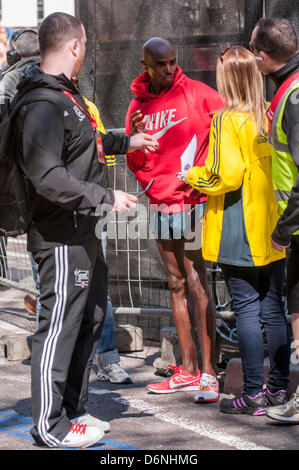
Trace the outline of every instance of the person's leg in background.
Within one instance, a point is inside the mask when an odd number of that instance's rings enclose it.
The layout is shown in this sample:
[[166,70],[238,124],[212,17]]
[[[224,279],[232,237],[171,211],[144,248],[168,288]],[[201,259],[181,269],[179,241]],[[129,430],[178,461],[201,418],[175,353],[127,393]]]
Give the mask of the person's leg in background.
[[[102,381],[109,381],[112,383],[118,383],[131,384],[132,380],[125,370],[121,367],[120,362],[119,354],[114,342],[114,332],[113,309],[110,296],[108,291],[106,314],[102,332],[96,352],[96,356],[99,364],[99,368],[97,378]],[[103,231],[102,234],[102,245],[104,257],[106,260],[107,240],[107,232]]]
[[[291,355],[291,363],[295,365],[299,363],[299,312],[299,299],[299,276],[298,272],[299,260],[299,236],[292,236],[291,245],[287,252],[287,303],[288,311],[292,318],[292,323],[293,343],[295,350]],[[268,417],[281,422],[295,424],[299,424],[299,383],[295,392],[287,403],[279,406],[275,406],[268,408],[267,413]]]
[[0,277],[1,277],[5,279],[7,278],[7,254],[6,252],[7,238],[2,236],[0,238]]
[[268,376],[268,383],[265,391],[267,399],[268,405],[278,405],[282,404],[286,401],[287,389],[289,380],[290,348],[291,336],[285,313],[283,298],[283,287],[285,275],[285,260],[283,259],[269,264],[260,269],[261,319],[266,336],[270,363],[270,370]]
[[36,296],[31,294],[27,294],[24,299],[24,304],[25,308],[30,314],[35,315],[36,315],[36,325],[38,326],[39,315],[40,307],[40,282],[38,270],[38,265],[34,259],[34,258],[31,252],[29,252],[29,257],[31,262],[33,278],[35,284],[36,290]]
[[287,253],[287,301],[288,311],[291,316],[292,322],[292,330],[294,343],[293,344],[295,348],[298,364],[299,362],[299,274],[298,270],[299,262],[299,236],[293,236],[290,248]]

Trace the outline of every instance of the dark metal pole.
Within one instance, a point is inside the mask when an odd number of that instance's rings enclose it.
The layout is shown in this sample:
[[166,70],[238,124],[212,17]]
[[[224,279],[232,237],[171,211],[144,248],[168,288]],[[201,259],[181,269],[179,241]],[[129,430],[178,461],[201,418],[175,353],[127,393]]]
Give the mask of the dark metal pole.
[[256,23],[259,19],[263,17],[263,8],[264,0],[245,0],[245,13],[244,34],[244,38],[245,42],[244,46],[247,47],[251,37],[252,32]]
[[87,40],[87,46],[85,60],[80,77],[80,89],[86,97],[94,102],[95,101],[96,85],[96,70],[97,66],[96,61],[97,56],[96,52],[97,38],[97,0],[75,0],[75,15],[80,18],[86,28]]

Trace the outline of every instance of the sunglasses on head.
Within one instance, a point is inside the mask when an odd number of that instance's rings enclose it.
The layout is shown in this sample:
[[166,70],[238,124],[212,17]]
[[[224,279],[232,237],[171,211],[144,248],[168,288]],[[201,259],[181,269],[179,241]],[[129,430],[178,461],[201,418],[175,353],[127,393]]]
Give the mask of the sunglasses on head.
[[241,47],[239,46],[231,46],[233,47],[228,47],[222,51],[219,55],[219,58],[222,64],[223,64],[223,60],[224,56],[225,55],[227,51]]

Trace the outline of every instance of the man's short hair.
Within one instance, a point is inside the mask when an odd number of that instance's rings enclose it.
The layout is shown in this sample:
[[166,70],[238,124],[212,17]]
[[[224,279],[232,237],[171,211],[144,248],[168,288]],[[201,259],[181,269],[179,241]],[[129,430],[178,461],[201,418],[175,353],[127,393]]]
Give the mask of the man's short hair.
[[21,58],[27,58],[39,55],[39,46],[38,33],[32,30],[23,30],[21,31],[16,31],[11,37],[9,43],[10,48],[14,50],[18,53]]
[[288,62],[298,51],[298,42],[295,29],[288,20],[280,18],[271,18],[267,19],[260,19],[256,25],[257,31],[255,38],[255,45],[257,49],[266,52],[274,60],[280,63]]
[[39,36],[40,52],[42,56],[47,52],[59,50],[64,43],[74,38],[81,40],[83,36],[82,22],[77,18],[68,14],[60,12],[56,12],[45,18],[39,29]]

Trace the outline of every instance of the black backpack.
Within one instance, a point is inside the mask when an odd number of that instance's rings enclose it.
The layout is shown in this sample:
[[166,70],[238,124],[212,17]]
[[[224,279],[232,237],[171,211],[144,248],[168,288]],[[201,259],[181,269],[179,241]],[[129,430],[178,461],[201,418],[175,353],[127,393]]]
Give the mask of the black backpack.
[[15,237],[27,232],[32,219],[32,203],[29,191],[29,182],[22,171],[15,155],[12,137],[13,126],[15,117],[22,107],[33,102],[40,101],[48,101],[55,104],[53,100],[49,96],[51,90],[40,90],[36,89],[27,93],[19,99],[14,99],[12,103],[13,107],[11,110],[9,102],[5,102],[1,107],[0,140],[0,236],[8,236]]

